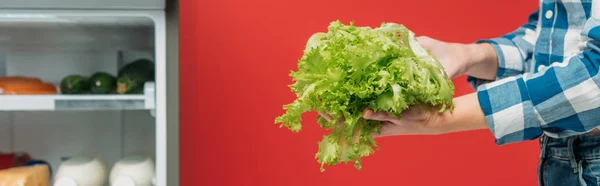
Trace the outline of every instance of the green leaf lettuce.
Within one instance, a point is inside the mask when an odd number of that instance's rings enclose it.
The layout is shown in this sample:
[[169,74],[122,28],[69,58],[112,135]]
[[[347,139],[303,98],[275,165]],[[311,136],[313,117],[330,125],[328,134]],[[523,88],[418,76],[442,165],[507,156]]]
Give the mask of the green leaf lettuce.
[[366,120],[361,117],[365,108],[385,111],[399,117],[401,112],[413,105],[422,103],[439,107],[441,112],[454,107],[452,101],[454,86],[437,60],[418,44],[413,33],[401,24],[383,22],[379,28],[359,27],[353,24],[345,25],[339,21],[331,22],[326,33],[317,33],[311,36],[306,45],[303,56],[298,62],[298,70],[290,73],[295,83],[289,86],[298,98],[284,107],[286,113],[276,118],[275,123],[296,132],[301,130],[301,114],[311,111],[323,111],[337,119],[328,121],[319,116],[317,120],[322,128],[331,130],[330,134],[324,136],[322,141],[318,143],[318,150],[315,157],[321,165],[321,172],[325,164],[330,166],[343,162],[353,162],[357,169],[361,169],[361,158],[371,155],[378,147],[371,133],[378,132],[381,126],[379,122]]

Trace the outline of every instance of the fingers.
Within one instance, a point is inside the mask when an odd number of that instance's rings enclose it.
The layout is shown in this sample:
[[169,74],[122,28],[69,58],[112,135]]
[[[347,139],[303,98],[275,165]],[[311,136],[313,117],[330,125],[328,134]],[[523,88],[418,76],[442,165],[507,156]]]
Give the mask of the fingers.
[[382,127],[380,131],[381,132],[373,132],[372,136],[375,138],[390,136],[397,135],[395,132],[398,127],[397,125],[391,122],[387,121],[382,121],[384,122],[381,122]]
[[369,120],[388,121],[394,122],[399,120],[394,116],[387,113],[388,112],[380,111],[374,112],[372,109],[365,109],[363,112],[363,118]]
[[335,119],[333,117],[329,115],[322,112],[318,112],[319,115],[325,119],[329,121],[330,120]]
[[420,36],[416,37],[417,41],[421,42],[424,41],[431,40],[431,38],[427,36]]
[[416,106],[412,106],[408,109],[402,112],[401,115],[404,118],[415,120],[419,120],[423,118],[424,116],[425,108],[422,107],[424,106],[418,105],[414,105]]
[[416,37],[416,38],[419,43],[419,44],[424,45],[429,45],[434,39],[431,38],[426,36],[418,36],[420,37]]
[[440,41],[437,40],[426,36],[420,36],[416,38],[420,45],[425,48],[427,49],[431,49],[437,45],[438,45]]
[[420,125],[412,124],[400,123],[396,123],[387,121],[383,121],[382,123],[381,121],[382,127],[379,133],[375,132],[372,134],[374,138],[387,137],[387,136],[408,135],[418,135],[429,134],[433,134],[433,133],[425,131],[423,127]]
[[415,38],[417,39],[417,41],[421,43],[421,42],[426,43],[432,43],[439,42],[441,41],[427,36],[419,36]]
[[[393,121],[397,120],[397,118],[385,112],[381,111],[375,112],[371,109],[365,109],[363,112],[363,118],[366,119],[370,120],[387,121]],[[335,118],[330,115],[326,114],[322,112],[318,112],[318,114],[322,117],[327,120],[332,120]]]

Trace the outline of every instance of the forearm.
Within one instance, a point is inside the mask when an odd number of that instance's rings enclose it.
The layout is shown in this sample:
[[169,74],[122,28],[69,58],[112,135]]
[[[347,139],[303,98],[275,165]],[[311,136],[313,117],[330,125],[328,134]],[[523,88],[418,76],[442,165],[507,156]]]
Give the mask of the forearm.
[[466,66],[467,64],[466,74],[480,79],[489,80],[495,80],[497,75],[498,67],[498,59],[497,54],[491,44],[485,43],[481,43],[477,44],[468,44],[463,46],[465,52],[464,56],[466,57]]
[[480,107],[476,93],[472,93],[460,97],[454,98],[455,109],[451,112],[447,111],[437,116],[436,122],[440,124],[440,133],[449,133],[467,131],[484,129],[488,128],[483,111]]

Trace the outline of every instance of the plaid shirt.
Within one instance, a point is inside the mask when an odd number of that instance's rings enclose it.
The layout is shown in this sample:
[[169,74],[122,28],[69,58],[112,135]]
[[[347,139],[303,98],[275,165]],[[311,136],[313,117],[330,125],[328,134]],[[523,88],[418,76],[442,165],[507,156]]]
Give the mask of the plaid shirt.
[[[530,16],[528,22],[509,34],[493,39],[478,41],[491,44],[496,49],[499,65],[496,81],[490,82],[468,76],[468,80],[472,87],[477,87],[478,99],[490,129],[499,145],[533,139],[537,138],[543,134],[557,138],[582,134],[599,127],[600,123],[600,76],[598,72],[600,65],[600,17],[592,16],[592,0],[540,0],[539,9]],[[599,14],[600,9],[596,9],[594,14]]]

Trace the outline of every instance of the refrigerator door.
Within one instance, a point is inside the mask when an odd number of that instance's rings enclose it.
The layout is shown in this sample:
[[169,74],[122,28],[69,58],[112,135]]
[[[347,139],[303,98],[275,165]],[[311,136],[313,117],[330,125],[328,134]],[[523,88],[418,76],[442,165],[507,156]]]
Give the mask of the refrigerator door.
[[58,8],[69,9],[150,9],[161,10],[165,8],[165,0],[17,0],[0,0],[0,8],[25,8],[54,9]]
[[[59,167],[63,160],[81,153],[100,153],[110,167],[124,156],[137,153],[153,156],[156,168],[155,186],[172,186],[167,184],[167,127],[166,114],[167,110],[166,55],[166,23],[164,10],[109,10],[38,9],[0,9],[0,76],[33,76],[56,85],[60,84],[63,78],[70,74],[79,74],[88,76],[96,72],[104,71],[116,75],[120,66],[139,58],[154,59],[156,70],[153,95],[92,95],[32,95],[0,96],[0,152],[27,151],[37,158],[49,161],[52,167]],[[80,100],[91,98],[93,102],[101,104],[101,109],[81,109],[65,111],[58,104],[63,98]],[[140,105],[134,110],[127,110],[116,107],[123,104],[112,104],[119,98],[131,98],[144,100],[150,98],[158,101],[145,105]],[[17,98],[29,101],[33,99],[42,100],[24,107],[15,107],[25,105]],[[70,100],[61,105],[68,107],[74,106]],[[5,6],[6,0],[0,0],[0,6]],[[76,104],[86,106],[92,104]],[[111,104],[105,104],[108,99]],[[6,104],[8,101],[16,104]],[[8,106],[13,108],[1,109]]]

